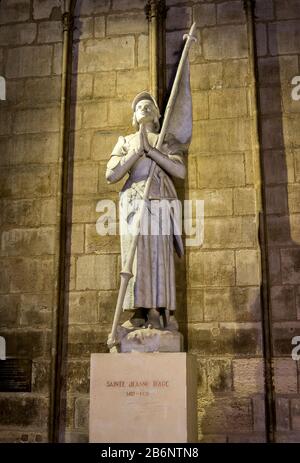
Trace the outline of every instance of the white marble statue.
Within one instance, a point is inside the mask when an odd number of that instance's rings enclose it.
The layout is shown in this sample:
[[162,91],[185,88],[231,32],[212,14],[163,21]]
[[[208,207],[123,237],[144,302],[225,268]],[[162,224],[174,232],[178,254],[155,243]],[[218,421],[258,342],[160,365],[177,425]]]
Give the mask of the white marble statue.
[[[142,199],[147,179],[150,171],[152,160],[157,164],[151,183],[145,212],[144,219],[148,219],[148,234],[141,233],[138,238],[137,246],[132,271],[133,275],[128,284],[123,304],[123,310],[133,311],[131,318],[125,325],[130,329],[150,326],[157,329],[178,330],[178,325],[174,315],[176,308],[176,298],[174,252],[179,256],[183,256],[183,245],[181,235],[176,233],[176,216],[170,208],[170,234],[162,234],[162,220],[167,219],[164,215],[157,217],[159,233],[155,235],[151,234],[150,225],[153,214],[150,201],[164,199],[170,202],[176,200],[177,196],[172,177],[184,178],[186,174],[185,158],[187,146],[179,142],[171,135],[167,135],[160,151],[154,147],[158,138],[160,113],[155,99],[147,92],[142,92],[135,97],[132,104],[133,114],[133,125],[137,132],[127,136],[120,136],[107,165],[106,178],[109,183],[116,183],[128,174],[127,180],[120,193],[120,212],[125,222],[131,223],[135,218],[139,205],[138,199]],[[121,243],[122,265],[124,265],[127,257],[132,235],[123,233],[121,228]],[[120,223],[122,229],[122,219]]]

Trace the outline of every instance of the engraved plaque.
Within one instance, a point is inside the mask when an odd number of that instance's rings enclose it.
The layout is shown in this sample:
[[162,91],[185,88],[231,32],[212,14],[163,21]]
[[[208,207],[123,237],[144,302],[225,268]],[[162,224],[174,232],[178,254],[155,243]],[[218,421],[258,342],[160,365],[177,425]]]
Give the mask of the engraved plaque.
[[31,383],[32,363],[32,359],[27,359],[7,358],[4,360],[0,360],[0,392],[31,392]]

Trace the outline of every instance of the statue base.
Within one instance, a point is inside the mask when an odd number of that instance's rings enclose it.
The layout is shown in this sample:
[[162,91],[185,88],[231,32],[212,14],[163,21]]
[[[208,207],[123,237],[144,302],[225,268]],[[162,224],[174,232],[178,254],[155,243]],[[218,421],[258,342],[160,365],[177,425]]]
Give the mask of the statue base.
[[129,354],[91,354],[91,361],[89,434],[89,442],[94,443],[174,443],[197,442],[197,368],[196,357],[190,354],[182,353],[133,353]]
[[149,327],[145,328],[128,329],[122,326],[118,328],[119,350],[121,353],[138,352],[181,352],[183,349],[183,335],[177,331],[163,330]]

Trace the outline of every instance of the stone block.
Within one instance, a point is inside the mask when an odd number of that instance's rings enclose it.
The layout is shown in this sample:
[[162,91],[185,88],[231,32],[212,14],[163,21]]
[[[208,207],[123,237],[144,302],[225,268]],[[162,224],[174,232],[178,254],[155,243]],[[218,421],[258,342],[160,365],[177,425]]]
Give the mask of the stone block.
[[108,117],[108,125],[112,127],[119,126],[127,127],[131,125],[132,115],[131,103],[130,99],[126,100],[112,100],[109,102]]
[[57,43],[53,45],[53,49],[52,68],[52,74],[56,75],[60,75],[61,74],[62,58],[62,45],[61,43]]
[[213,4],[204,3],[206,4],[196,4],[193,8],[193,16],[194,20],[199,28],[201,28],[207,26],[215,25],[216,23],[216,6]]
[[92,324],[97,323],[98,318],[97,315],[97,291],[78,291],[74,292],[69,292],[69,324]]
[[74,168],[73,186],[73,190],[75,194],[92,194],[97,192],[98,176],[98,170],[96,164],[91,162],[87,163],[80,162],[76,162]]
[[92,140],[91,154],[92,160],[101,161],[108,161],[111,153],[118,140],[118,132],[102,131],[98,131],[94,133]]
[[72,223],[91,223],[95,224],[98,217],[98,213],[96,211],[96,207],[98,199],[87,198],[81,197],[74,197],[72,200],[73,209],[72,207],[72,217],[71,219]]
[[79,130],[80,131],[70,132],[70,140],[69,149],[72,154],[73,158],[75,162],[82,161],[88,161],[90,158],[91,144],[91,140],[93,135],[93,131],[87,130],[83,131]]
[[297,365],[295,361],[291,359],[278,358],[274,358],[274,374],[275,392],[278,394],[286,394],[297,393]]
[[11,112],[7,110],[2,110],[0,116],[0,135],[7,135],[11,133],[12,129],[12,121],[13,121]]
[[12,25],[4,26],[0,26],[0,46],[14,46],[32,44],[36,37],[37,25],[33,23],[25,23],[21,24]]
[[260,294],[259,287],[233,287],[231,288],[211,289],[209,288],[205,289],[204,296],[204,321],[227,321],[246,322],[257,321],[261,319]]
[[40,327],[51,328],[52,315],[53,303],[51,294],[31,294],[27,293],[25,294],[21,294],[20,303],[20,326]]
[[145,5],[144,0],[113,0],[111,9],[114,11],[121,11],[133,9],[140,9],[144,10]]
[[27,0],[2,0],[0,7],[0,24],[5,24],[13,22],[17,22],[26,21],[30,18],[30,2]]
[[53,283],[53,258],[45,258],[17,257],[10,259],[9,264],[8,273],[10,281],[9,287],[11,293],[38,292],[51,291]]
[[94,93],[93,93],[95,98],[103,98],[114,97],[116,93],[116,73],[114,72],[102,72],[104,73],[99,73],[95,74],[94,79]]
[[235,117],[241,117],[246,115],[248,110],[247,107],[247,95],[245,89],[223,89],[221,90],[214,90],[209,92],[209,111],[211,119],[215,119]]
[[[223,155],[226,151],[230,153],[236,151],[243,151],[250,148],[250,128],[249,121],[239,118],[232,118],[230,119],[202,120],[198,122],[195,128],[190,150],[192,154],[199,154],[199,152],[212,155],[219,154]],[[225,159],[232,161],[235,157],[237,162],[237,155],[228,156],[218,157],[218,163],[219,167],[225,164]],[[210,163],[215,162],[211,158]],[[220,187],[224,186],[221,182]],[[215,187],[211,184],[210,188]],[[225,186],[229,186],[227,182]],[[230,184],[230,186],[236,186],[231,184]]]
[[227,60],[223,61],[223,87],[233,88],[236,87],[245,87],[249,86],[251,80],[251,76],[249,66],[249,59],[238,59],[236,60]]
[[292,78],[296,75],[298,75],[299,70],[297,61],[294,55],[289,56],[288,55],[282,56],[263,58],[258,58],[258,66],[259,80],[261,83],[282,85],[283,82],[286,81],[290,84]]
[[41,360],[40,359],[33,362],[32,367],[32,391],[39,393],[48,393],[50,388],[51,372],[51,366],[49,361]]
[[298,20],[289,20],[273,23],[269,25],[269,43],[270,51],[271,55],[290,54],[299,52],[300,28],[300,19]]
[[192,64],[190,68],[191,86],[192,90],[206,90],[218,88],[222,86],[222,63],[204,63],[202,64]]
[[[187,319],[189,323],[194,322],[198,322],[203,320],[204,304],[204,292],[203,290],[195,289],[188,289],[187,296],[187,308],[186,306],[187,313],[185,314]],[[178,312],[180,309],[180,307],[178,307]]]
[[261,283],[260,266],[260,256],[259,251],[255,250],[237,250],[236,253],[236,281],[238,285],[258,285]]
[[43,19],[55,17],[55,19],[59,19],[59,18],[61,14],[61,8],[62,4],[61,0],[34,0],[33,3],[33,18],[36,19]]
[[93,75],[91,74],[78,74],[73,76],[72,83],[72,101],[76,102],[78,100],[91,100],[93,95]]
[[54,227],[43,227],[38,229],[12,229],[2,232],[1,239],[1,254],[4,256],[30,256],[54,254],[55,238],[55,231]]
[[76,4],[75,11],[75,15],[78,16],[88,16],[95,15],[101,13],[107,13],[110,8],[110,0],[103,0],[100,2],[97,0],[86,0],[82,3],[83,2],[79,2]]
[[[116,289],[116,283],[117,285],[116,277],[117,257],[110,255],[85,255],[78,257],[76,267],[77,271],[76,278],[76,289],[81,290],[93,289],[98,290],[103,290]],[[104,268],[106,272],[102,272]]]
[[255,5],[255,16],[256,16],[258,20],[272,20],[274,17],[274,9],[273,0],[256,0]]
[[210,60],[219,60],[231,58],[244,58],[248,56],[247,33],[246,27],[243,25],[225,25],[227,26],[212,27],[203,29],[203,50],[205,59]]
[[284,147],[284,137],[283,132],[282,117],[274,116],[270,116],[262,119],[262,147],[265,149],[272,149],[272,148],[276,149]]
[[247,395],[257,393],[264,393],[264,363],[263,359],[251,358],[253,359],[233,359],[233,387],[235,392],[242,395]]
[[268,53],[267,30],[266,25],[261,23],[257,23],[259,24],[256,24],[256,32],[257,42],[256,40],[257,48],[257,55],[260,56],[264,56],[268,54]]
[[84,104],[83,108],[82,117],[82,122],[83,128],[98,128],[107,126],[107,103],[101,101],[96,103],[90,103]]
[[281,97],[281,93],[282,89],[279,87],[275,87],[261,87],[259,93],[260,103],[260,107],[262,114],[280,114],[282,110]]
[[29,133],[52,132],[59,131],[60,123],[60,113],[58,108],[44,108],[42,109],[35,109],[21,110],[16,112],[15,115],[13,127],[13,131],[18,134],[25,133]]
[[216,156],[218,157],[204,156],[198,159],[198,188],[217,188],[237,186],[241,186],[245,184],[244,159],[242,155],[227,155],[225,156]]
[[235,188],[233,193],[234,211],[234,215],[248,215],[256,213],[256,192],[254,188],[246,187],[248,188]]
[[208,285],[215,286],[233,286],[235,283],[235,276],[234,251],[215,251],[213,252],[191,252],[189,259],[189,280],[190,286],[194,288]]
[[208,92],[202,92],[195,93],[192,95],[193,109],[193,121],[196,121],[204,119],[208,119],[209,115],[208,102]]
[[[237,249],[243,247],[252,247],[256,245],[257,241],[257,234],[255,218],[251,216],[246,217],[230,217],[222,218],[210,217],[206,218],[204,226],[204,240],[203,247],[204,249],[208,248],[213,249],[228,248]],[[255,266],[258,262],[256,257],[255,261],[251,257],[251,265]],[[257,271],[253,277],[253,284],[257,284]],[[241,282],[243,279],[241,274],[241,276]],[[250,270],[245,268],[245,271]]]
[[[20,299],[19,295],[11,294],[5,295],[0,295],[0,311],[1,327],[16,327],[18,323],[19,314],[18,316],[19,309]],[[8,286],[7,289],[8,291]]]
[[[94,18],[92,17],[85,18],[83,17],[75,17],[74,20],[74,26],[73,39],[74,41],[79,40],[89,39],[93,37],[94,29]],[[95,35],[98,39],[98,37],[102,37],[105,35],[100,35],[102,31],[100,28],[101,24],[101,19],[103,22],[103,17],[96,17],[95,20],[95,26],[97,23],[97,28],[95,32]]]
[[167,30],[178,30],[187,29],[191,27],[192,15],[192,10],[190,7],[184,6],[180,6],[176,7],[171,7],[168,12],[167,15],[166,22],[166,26]]
[[214,399],[206,398],[199,399],[198,408],[199,412],[198,416],[199,428],[200,433],[223,433],[224,431],[230,429],[233,433],[234,431],[248,434],[252,429],[252,418],[251,401],[248,399],[239,398],[234,396],[232,397],[214,397]]
[[41,22],[39,23],[38,32],[38,42],[41,43],[46,43],[61,42],[62,40],[62,36],[63,26],[61,21],[50,21],[46,22]]
[[147,67],[149,64],[149,58],[148,39],[148,35],[145,35],[141,34],[143,35],[139,35],[137,42],[137,54],[138,66],[141,67]]
[[245,17],[245,12],[242,3],[238,0],[230,1],[221,3],[217,5],[217,24],[225,24],[244,23],[246,18]]
[[269,250],[269,267],[270,281],[271,285],[280,285],[281,283],[281,268],[280,253],[280,249],[272,248],[270,249]]
[[300,284],[300,269],[299,265],[300,253],[299,247],[294,249],[281,249],[281,258],[282,280],[282,284]]
[[253,416],[253,427],[255,431],[265,431],[265,425],[266,421],[265,412],[265,400],[264,395],[257,395],[252,398]]
[[300,212],[299,198],[300,192],[300,185],[298,184],[291,184],[289,185],[288,186],[288,209],[292,214]]
[[209,323],[200,323],[189,325],[188,332],[189,351],[197,353],[201,352],[202,355],[212,355],[223,356],[225,351],[227,355],[236,355],[237,351],[241,355],[253,356],[262,355],[261,323],[235,323]]
[[295,398],[291,399],[291,413],[292,429],[296,431],[300,431],[300,401],[298,398]]
[[228,392],[232,390],[232,361],[229,359],[208,359],[207,364],[207,373],[208,389],[213,393],[221,393]]
[[112,71],[120,69],[129,69],[134,67],[134,37],[130,36],[124,37],[111,37],[101,40],[88,40],[80,43],[78,52],[79,56],[78,65],[78,72],[84,73],[85,72]]
[[24,93],[22,97],[23,103],[28,107],[33,107],[37,105],[44,104],[48,102],[60,102],[61,96],[61,77],[45,77],[43,78],[31,78],[30,80],[26,80],[24,87]]
[[103,16],[99,17],[95,17],[94,22],[94,32],[95,38],[101,38],[105,37],[105,17]]
[[127,12],[126,15],[122,14],[116,15],[118,14],[107,15],[107,36],[115,35],[132,34],[143,33],[147,33],[148,29],[147,19],[144,13],[136,12],[138,13],[131,13]]
[[274,4],[275,8],[276,16],[277,19],[289,19],[300,18],[300,6],[298,1],[296,0],[275,0]]
[[267,185],[272,184],[284,184],[289,183],[294,181],[294,161],[292,153],[287,152],[280,150],[263,150],[263,156],[264,170],[265,180]]
[[33,165],[23,166],[13,169],[2,168],[0,175],[0,194],[4,197],[12,197],[21,198],[25,196],[30,197],[44,197],[55,193],[56,185],[56,171],[54,167]]
[[50,344],[51,340],[50,331],[44,328],[37,329],[33,329],[25,328],[27,329],[10,330],[6,332],[3,329],[2,333],[6,340],[7,356],[9,357],[26,358],[33,359],[37,357],[50,356],[51,345]]
[[288,398],[278,397],[276,400],[276,430],[279,431],[288,431],[290,428],[290,407],[289,400]]
[[92,252],[104,254],[108,253],[109,254],[115,253],[119,253],[120,247],[120,240],[118,236],[112,235],[105,235],[103,236],[99,235],[96,229],[96,224],[85,224],[85,253],[92,253]]
[[67,238],[67,249],[69,253],[73,255],[76,254],[82,254],[84,251],[84,241],[85,237],[84,230],[84,225],[82,224],[73,224]]
[[273,347],[275,356],[285,356],[291,359],[291,355],[293,347],[294,347],[291,342],[294,336],[300,336],[300,325],[298,321],[294,321],[292,322],[288,321],[276,322],[274,320],[273,327]]
[[68,369],[67,392],[73,394],[89,394],[90,369],[89,360],[68,360]]
[[26,395],[22,395],[22,397],[0,397],[0,417],[2,426],[13,428],[20,427],[38,428],[41,430],[45,430],[47,426],[48,418],[47,420],[48,406],[48,399],[37,397],[33,397]]
[[275,320],[295,320],[296,318],[295,296],[294,287],[286,285],[284,286],[275,286],[271,287],[271,298],[272,318]]
[[35,76],[46,76],[51,74],[52,46],[48,45],[43,45],[41,46],[34,46],[13,48],[8,50],[6,69],[5,73],[7,78],[15,78]]
[[88,430],[89,416],[89,397],[81,397],[76,399],[75,400],[75,428],[80,428]]
[[109,332],[109,328],[104,328],[98,324],[93,325],[74,325],[70,326],[69,330],[68,343],[68,347],[69,357],[79,358],[82,360],[89,360],[91,353],[99,352],[108,352],[107,343],[107,339]]
[[[112,324],[118,296],[118,291],[100,291],[98,294],[98,319],[101,324],[108,324],[111,326]],[[128,318],[126,314],[126,318]]]
[[148,71],[144,70],[134,69],[136,70],[122,71],[118,71],[117,74],[116,90],[119,97],[128,96],[133,97],[141,91],[141,89],[145,89],[149,88],[149,75]]

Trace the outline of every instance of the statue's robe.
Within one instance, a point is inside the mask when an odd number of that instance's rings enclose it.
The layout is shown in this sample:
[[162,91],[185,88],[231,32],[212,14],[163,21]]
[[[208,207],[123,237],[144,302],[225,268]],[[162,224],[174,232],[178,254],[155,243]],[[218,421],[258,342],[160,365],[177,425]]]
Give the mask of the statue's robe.
[[[176,191],[170,175],[157,165],[150,187],[147,206],[144,210],[144,220],[140,228],[145,229],[145,223],[149,234],[139,234],[138,242],[133,265],[133,278],[129,281],[123,305],[124,311],[140,307],[149,308],[166,308],[173,312],[176,308],[176,295],[174,257],[174,248],[180,258],[184,252],[181,234],[181,214],[175,214],[173,208],[169,209],[170,234],[162,234],[162,220],[165,220],[164,214],[156,215],[150,214],[151,201],[164,199],[174,204],[174,199],[178,201]],[[142,199],[147,179],[149,175],[152,159],[144,155],[138,159],[128,172],[129,176],[120,193],[120,223],[122,268],[125,264],[133,235],[128,233],[127,224],[132,224],[136,217],[137,212],[141,204],[138,200]],[[183,145],[171,138],[162,145],[161,151],[169,157],[175,165],[185,164],[185,155]],[[121,162],[122,158],[133,148],[137,148],[139,141],[139,132],[128,136],[120,137],[111,155],[119,157]],[[159,134],[152,133],[147,135],[151,145],[155,146]],[[159,234],[153,235],[150,228],[151,219],[155,221]]]

